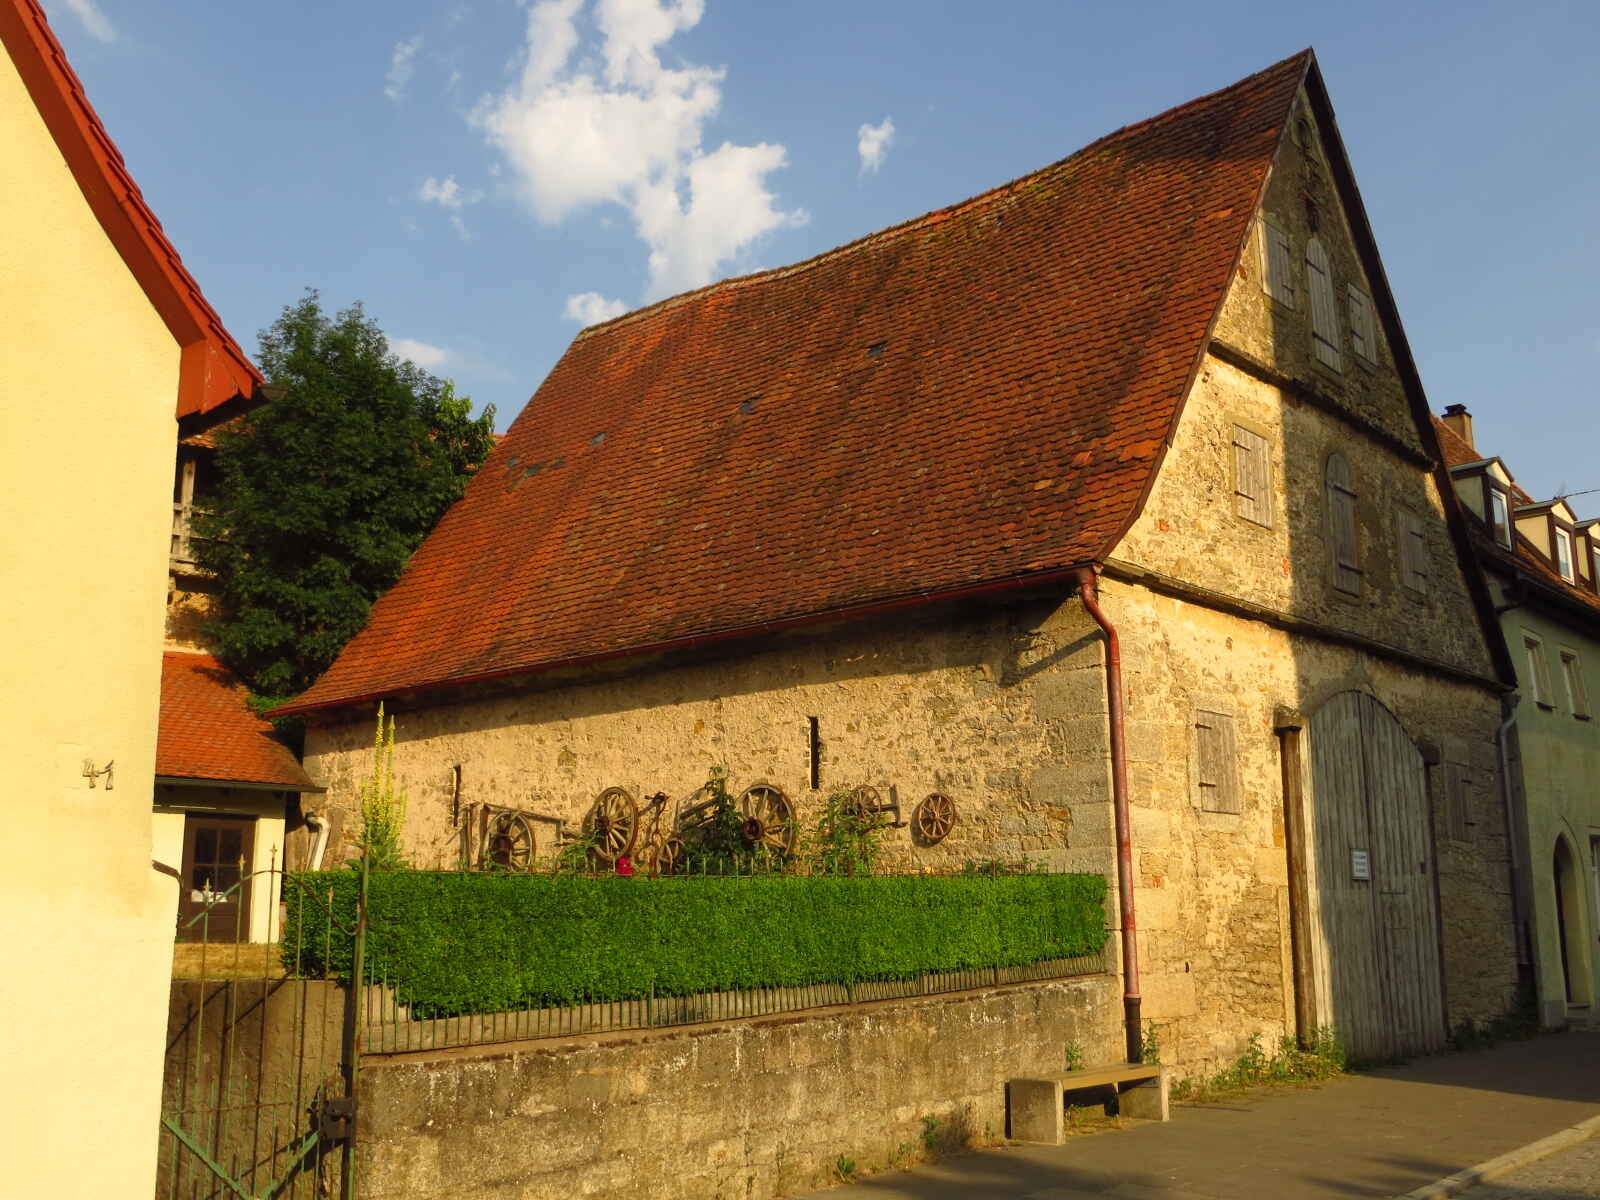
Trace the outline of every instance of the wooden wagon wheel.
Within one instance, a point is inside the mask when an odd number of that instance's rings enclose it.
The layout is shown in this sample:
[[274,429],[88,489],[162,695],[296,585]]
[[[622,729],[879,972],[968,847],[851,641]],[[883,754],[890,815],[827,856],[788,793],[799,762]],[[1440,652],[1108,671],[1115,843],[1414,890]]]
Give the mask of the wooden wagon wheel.
[[648,866],[651,873],[657,875],[671,875],[677,872],[682,863],[686,847],[682,838],[674,834],[656,843],[649,853]]
[[879,792],[874,786],[864,784],[854,788],[844,803],[844,812],[863,824],[877,825],[881,822],[882,815],[881,808],[883,803]]
[[931,793],[918,805],[913,815],[913,828],[919,840],[926,845],[936,844],[944,839],[950,832],[957,820],[956,808],[952,799],[945,794]]
[[503,812],[491,816],[485,831],[480,860],[485,867],[524,872],[530,869],[536,853],[536,841],[532,823],[519,813]]
[[637,834],[638,826],[638,806],[630,794],[620,787],[611,787],[601,793],[584,821],[584,830],[593,840],[595,855],[606,862],[612,862],[631,851]]
[[785,795],[776,787],[761,782],[746,789],[739,798],[738,805],[742,818],[741,833],[745,846],[752,850],[765,850],[785,855],[792,851],[797,832],[793,807]]

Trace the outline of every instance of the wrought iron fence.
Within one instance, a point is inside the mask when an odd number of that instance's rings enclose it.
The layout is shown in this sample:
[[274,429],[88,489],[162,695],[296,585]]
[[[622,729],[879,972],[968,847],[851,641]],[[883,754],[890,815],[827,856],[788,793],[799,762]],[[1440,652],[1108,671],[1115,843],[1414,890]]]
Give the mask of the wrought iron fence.
[[[355,1026],[347,987],[306,970],[304,962],[281,962],[280,946],[249,943],[241,896],[265,877],[275,897],[279,888],[304,889],[303,882],[278,870],[246,872],[232,887],[205,896],[201,910],[179,927],[170,1000],[160,1125],[156,1197],[171,1200],[353,1197],[354,1091],[358,1064],[352,1043]],[[341,925],[326,901],[295,906],[303,924],[322,914],[321,941],[359,936],[359,929]]]

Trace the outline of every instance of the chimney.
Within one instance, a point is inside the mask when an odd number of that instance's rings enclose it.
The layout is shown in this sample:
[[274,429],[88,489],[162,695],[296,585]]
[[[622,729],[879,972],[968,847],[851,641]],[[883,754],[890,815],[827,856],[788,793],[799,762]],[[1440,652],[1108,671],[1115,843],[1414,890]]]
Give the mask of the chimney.
[[1452,404],[1446,407],[1442,419],[1445,424],[1475,451],[1472,416],[1463,404]]

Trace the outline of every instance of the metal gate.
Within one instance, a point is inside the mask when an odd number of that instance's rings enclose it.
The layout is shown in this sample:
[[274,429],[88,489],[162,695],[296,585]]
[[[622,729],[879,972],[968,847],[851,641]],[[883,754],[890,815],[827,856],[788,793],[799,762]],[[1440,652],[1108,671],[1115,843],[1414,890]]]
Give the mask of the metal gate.
[[[248,873],[241,865],[218,891],[204,880],[196,914],[180,921],[168,1021],[156,1197],[160,1200],[266,1200],[354,1196],[354,1142],[359,992],[328,978],[307,978],[297,963],[284,963],[277,943],[248,944],[241,897],[278,906],[282,888],[308,888],[304,882],[277,869]],[[310,902],[294,906],[300,920],[319,913],[325,939],[362,939],[364,920],[352,931],[334,919],[330,898],[308,895]]]
[[1309,775],[1304,822],[1310,844],[1305,860],[1311,978],[1307,980],[1318,1025],[1334,1028],[1353,1060],[1381,1061],[1442,1048],[1446,1039],[1441,984],[1435,868],[1424,763],[1420,752],[1388,709],[1366,693],[1347,692],[1334,696],[1309,720]]

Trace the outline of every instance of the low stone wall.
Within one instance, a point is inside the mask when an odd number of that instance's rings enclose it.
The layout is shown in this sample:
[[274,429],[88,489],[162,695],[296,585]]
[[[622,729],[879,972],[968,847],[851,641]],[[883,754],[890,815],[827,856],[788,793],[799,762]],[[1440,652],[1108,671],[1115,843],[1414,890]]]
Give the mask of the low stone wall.
[[415,1200],[647,1195],[657,1200],[776,1197],[827,1183],[840,1155],[869,1170],[921,1151],[926,1118],[935,1118],[934,1136],[944,1143],[1004,1135],[1006,1079],[1065,1066],[1066,1048],[1075,1043],[1085,1063],[1115,1061],[1121,1044],[1117,979],[1097,975],[694,1026],[367,1060],[363,1069],[360,1192],[368,1200]]

